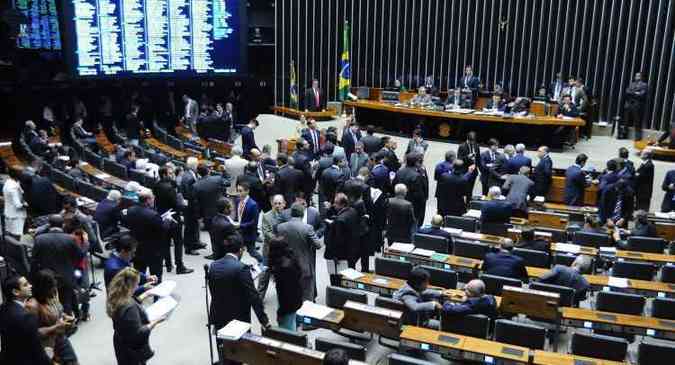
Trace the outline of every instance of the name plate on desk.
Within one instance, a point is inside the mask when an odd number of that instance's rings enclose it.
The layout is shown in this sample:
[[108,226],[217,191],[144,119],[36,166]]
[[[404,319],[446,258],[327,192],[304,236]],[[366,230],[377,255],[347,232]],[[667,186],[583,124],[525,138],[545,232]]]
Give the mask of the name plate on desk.
[[597,316],[599,319],[607,321],[611,321],[613,322],[617,320],[617,316],[612,314],[598,313]]

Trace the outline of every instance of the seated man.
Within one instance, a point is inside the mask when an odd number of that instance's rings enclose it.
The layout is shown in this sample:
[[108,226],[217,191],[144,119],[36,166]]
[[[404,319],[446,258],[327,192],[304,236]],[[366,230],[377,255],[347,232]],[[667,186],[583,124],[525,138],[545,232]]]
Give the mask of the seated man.
[[501,189],[497,186],[491,186],[488,192],[488,201],[484,202],[481,207],[481,224],[496,224],[500,223],[505,224],[509,223],[513,211],[511,202],[505,200],[501,194]]
[[512,242],[510,240],[503,243],[500,248],[496,248],[493,252],[488,252],[485,256],[483,263],[482,269],[485,274],[501,276],[520,280],[527,283],[528,277],[527,271],[522,258],[511,253],[513,246]]
[[121,193],[117,190],[114,189],[109,191],[107,198],[101,201],[97,206],[93,218],[99,225],[101,237],[104,238],[109,236],[119,231],[119,223],[121,219],[121,210],[119,205],[121,198]]
[[635,223],[634,227],[631,231],[631,236],[650,237],[654,238],[658,236],[657,235],[656,227],[653,223],[649,221],[648,216],[648,212],[644,210],[639,210],[634,212]]
[[465,285],[464,290],[465,296],[460,304],[458,303],[447,301],[443,304],[443,314],[450,316],[463,316],[475,314],[481,314],[493,318],[497,318],[497,307],[495,298],[493,296],[485,294],[485,283],[479,279],[474,279]]
[[410,101],[410,105],[413,106],[426,106],[432,104],[432,99],[431,95],[427,94],[427,89],[423,86],[422,86],[418,88],[418,94],[413,97]]
[[460,88],[456,88],[448,97],[446,101],[445,108],[446,110],[461,109],[472,109],[473,105],[472,94],[470,93],[462,93],[462,90]]
[[484,111],[491,112],[502,112],[506,111],[507,103],[502,100],[502,96],[500,94],[496,93],[495,93],[492,98],[493,99],[489,101],[484,109]]
[[403,315],[403,324],[432,327],[436,328],[440,327],[437,321],[430,321],[430,318],[439,310],[443,308],[440,303],[441,293],[437,291],[428,289],[430,277],[429,272],[421,268],[417,267],[411,271],[408,279],[406,285],[396,291],[393,295],[393,299],[403,302],[406,309]]
[[573,288],[575,291],[575,305],[586,298],[586,293],[590,287],[588,281],[584,278],[583,273],[587,272],[590,268],[591,264],[590,258],[585,255],[578,255],[570,267],[562,265],[555,265],[550,271],[546,273],[537,280],[542,283],[557,285]]
[[442,229],[443,223],[443,217],[440,215],[434,215],[431,220],[431,226],[426,226],[418,229],[418,233],[424,234],[446,238],[452,242],[452,237],[450,233]]
[[547,241],[540,239],[536,239],[534,234],[534,230],[530,229],[523,229],[520,236],[520,240],[517,246],[519,248],[534,250],[550,253],[550,245]]

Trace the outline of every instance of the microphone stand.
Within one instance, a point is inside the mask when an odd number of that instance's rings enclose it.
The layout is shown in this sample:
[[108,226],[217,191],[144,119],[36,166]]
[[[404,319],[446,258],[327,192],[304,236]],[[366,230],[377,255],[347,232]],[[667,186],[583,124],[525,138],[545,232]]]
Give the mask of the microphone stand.
[[209,270],[209,265],[204,263],[204,271],[205,277],[204,275],[205,285],[205,301],[207,317],[207,325],[206,323],[209,344],[210,356],[210,365],[214,364],[214,359],[212,339],[211,328],[210,306],[209,303],[209,276],[208,278]]

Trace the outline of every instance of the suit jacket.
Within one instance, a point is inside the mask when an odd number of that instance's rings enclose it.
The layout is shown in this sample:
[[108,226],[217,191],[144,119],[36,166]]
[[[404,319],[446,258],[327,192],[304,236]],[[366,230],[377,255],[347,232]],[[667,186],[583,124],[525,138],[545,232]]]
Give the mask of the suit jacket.
[[503,158],[503,154],[496,152],[492,153],[489,149],[480,154],[480,163],[479,167],[481,174],[481,182],[490,186],[498,185],[501,180],[501,176],[497,170]]
[[428,149],[429,145],[427,141],[423,140],[418,144],[414,139],[410,139],[407,146],[406,151],[406,155],[412,152],[419,152],[423,154],[426,153],[427,149]]
[[483,263],[482,269],[485,274],[507,277],[520,280],[527,283],[528,276],[524,261],[521,257],[509,253],[501,252],[490,252],[485,255]]
[[453,171],[442,175],[438,181],[436,192],[438,214],[444,216],[448,215],[459,216],[463,215],[466,211],[466,203],[465,201],[466,191],[470,181],[476,173],[476,169],[472,174],[468,172],[463,174],[459,171]]
[[[317,208],[311,207],[306,207],[303,219],[302,217],[302,221],[312,227],[314,231],[319,238],[323,237],[325,226],[324,222],[321,217],[320,213]],[[290,208],[281,211],[281,220],[279,223],[287,222],[291,220],[291,215]]]
[[581,168],[576,165],[572,165],[566,170],[565,177],[565,181],[564,198],[565,204],[570,205],[579,206],[583,205],[584,193],[586,184],[585,175]]
[[231,195],[236,195],[236,184],[238,177],[244,174],[245,168],[249,161],[238,156],[233,156],[232,158],[228,159],[224,163],[225,170],[230,179],[230,184],[227,189],[227,193]]
[[39,323],[37,317],[29,313],[20,305],[14,301],[5,301],[0,307],[0,340],[2,343],[2,351],[0,351],[0,363],[7,365],[50,365],[52,364],[43,347],[38,332]]
[[491,200],[483,203],[481,209],[481,219],[480,217],[481,224],[490,223],[501,223],[505,224],[509,223],[513,208],[511,202],[506,200]]
[[291,203],[295,201],[295,198],[298,191],[302,191],[303,189],[304,174],[299,170],[289,165],[284,165],[275,173],[274,185],[276,193],[284,195],[284,197],[287,203]]
[[446,173],[450,173],[452,170],[452,163],[447,161],[443,161],[438,163],[435,167],[434,172],[434,180],[438,181],[442,175]]
[[635,178],[635,191],[638,199],[645,199],[650,200],[652,195],[653,190],[654,176],[654,166],[652,160],[647,160],[640,165],[636,171]]
[[[104,281],[106,288],[107,288],[114,277],[118,273],[127,267],[131,267],[131,263],[124,260],[115,254],[111,254],[109,258],[105,261],[104,268]],[[139,286],[136,290],[134,295],[140,295],[144,290],[143,285],[146,283],[147,279],[146,273],[142,272],[139,272],[140,278],[139,282]]]
[[304,105],[307,110],[314,112],[322,110],[324,105],[325,105],[324,94],[322,90],[318,88],[319,98],[319,104],[316,103],[316,97],[314,89],[310,87],[305,90]]
[[583,275],[570,267],[562,265],[555,265],[552,270],[551,270],[538,279],[539,282],[573,288],[575,291],[575,300],[578,301],[585,299],[586,293],[590,287],[589,284]]
[[389,199],[388,204],[387,219],[388,223],[387,230],[387,237],[389,242],[406,242],[408,243],[412,241],[412,235],[416,229],[416,218],[414,214],[413,204],[408,200],[395,197]]
[[516,153],[507,163],[507,174],[518,174],[521,167],[526,166],[531,168],[532,164],[532,160],[528,157],[524,155]]
[[105,199],[98,203],[93,218],[98,223],[102,237],[106,237],[118,231],[118,226],[121,219],[121,210],[118,204],[109,199]]
[[240,225],[239,228],[244,242],[256,241],[257,237],[257,229],[259,214],[259,209],[257,203],[250,197],[246,200],[243,212],[239,218],[238,216]]
[[463,75],[460,80],[459,84],[461,88],[466,88],[470,89],[475,92],[478,88],[480,83],[480,79],[476,76],[472,75],[473,76],[467,76]]
[[459,145],[457,152],[457,158],[463,160],[465,170],[469,166],[473,164],[480,164],[480,149],[478,143],[468,143],[466,141]]
[[357,177],[359,169],[367,165],[369,159],[368,155],[364,152],[360,154],[356,153],[352,153],[349,161],[350,163],[350,171],[352,177]]
[[386,165],[382,164],[377,164],[371,171],[371,177],[368,183],[371,186],[379,189],[385,193],[389,194],[393,193],[393,189],[389,175],[390,175],[390,169]]
[[342,137],[341,142],[346,154],[347,160],[350,160],[352,154],[355,150],[356,143],[362,138],[361,132],[359,131],[353,133],[350,128],[345,128]]
[[662,190],[665,191],[665,195],[663,199],[662,206],[661,208],[662,212],[668,212],[675,209],[675,191],[669,189],[669,184],[675,184],[675,170],[671,170],[667,172],[667,173],[662,184]]
[[116,356],[118,363],[133,364],[153,356],[154,354],[149,345],[149,338],[151,330],[146,326],[149,322],[147,315],[141,304],[132,301],[132,302],[119,307],[112,317],[114,333],[113,339]]
[[261,224],[261,230],[263,237],[264,242],[268,243],[276,236],[277,230],[277,226],[282,223],[286,221],[290,220],[290,210],[289,212],[289,216],[288,218],[284,215],[285,211],[279,212],[274,211],[273,209],[262,215]]
[[534,191],[536,196],[542,196],[546,197],[549,191],[552,182],[553,168],[553,164],[551,159],[548,155],[541,159],[540,159],[535,167],[534,172],[534,184],[535,182]]
[[566,110],[564,109],[562,104],[560,105],[559,114],[562,114],[563,116],[572,117],[577,117],[579,114],[577,107],[573,104],[570,104],[570,110]]
[[221,176],[215,175],[211,175],[200,178],[193,186],[193,195],[192,197],[199,209],[199,217],[209,219],[217,213],[216,202],[222,197],[224,181]]
[[236,228],[231,222],[229,218],[221,213],[217,213],[212,219],[209,229],[209,234],[212,241],[212,245],[214,248],[214,254],[218,260],[224,255],[224,248],[233,241],[242,242],[242,238]]
[[[309,143],[309,148],[311,152],[312,158],[316,158],[318,155],[321,148],[321,137],[319,129],[312,130],[308,128],[303,131],[301,137]],[[314,138],[313,136],[314,133]]]
[[236,257],[229,254],[211,263],[208,275],[208,284],[212,299],[210,309],[210,319],[215,328],[220,329],[234,319],[251,323],[251,308],[255,311],[257,317],[262,324],[266,324],[270,322],[264,311],[262,300],[254,285],[249,267],[240,262]]
[[424,204],[427,198],[425,192],[428,191],[428,186],[425,186],[425,180],[416,168],[412,167],[404,167],[399,170],[396,175],[393,182],[394,187],[397,184],[402,183],[406,185],[408,189],[406,199],[414,204]]
[[554,81],[550,83],[548,90],[549,98],[554,100],[559,101],[562,99],[563,91],[567,88],[567,84],[562,80],[554,80]]
[[248,126],[243,126],[240,133],[242,140],[242,149],[245,157],[250,155],[250,150],[254,148],[258,149],[255,141],[254,130]]
[[496,106],[493,100],[489,100],[487,104],[486,105],[485,109],[490,110],[494,110],[502,112],[506,111],[507,107],[507,102],[503,100],[500,100],[500,101]]
[[322,246],[312,227],[308,224],[304,223],[301,218],[291,218],[290,221],[282,223],[277,226],[277,230],[279,235],[285,238],[290,248],[294,251],[301,269],[302,277],[314,277],[316,274],[316,260],[315,251],[322,247]]
[[599,220],[604,223],[608,219],[613,218],[617,202],[618,199],[622,199],[620,216],[626,221],[631,220],[633,214],[634,204],[634,195],[631,188],[627,186],[620,195],[615,188],[608,189],[601,193],[601,202],[599,212]]
[[452,235],[448,232],[440,228],[433,227],[429,226],[430,227],[425,227],[419,228],[417,232],[421,234],[436,236],[448,239],[451,244],[452,242]]
[[268,197],[268,193],[265,186],[259,178],[257,173],[251,172],[245,172],[244,174],[239,176],[236,183],[238,184],[244,182],[248,184],[250,188],[249,195],[259,204],[259,208],[263,211],[268,211],[271,207]]
[[[183,207],[183,202],[179,200],[176,182],[170,179],[161,179],[153,189],[155,197],[155,207],[158,213],[162,214],[169,210],[173,209],[174,212],[180,213]],[[180,219],[180,214],[174,215],[174,219]]]
[[195,172],[189,170],[185,170],[180,176],[180,181],[178,186],[180,191],[184,198],[189,201],[192,200],[192,196],[193,196],[192,192],[193,186],[197,179]]
[[61,210],[61,201],[60,196],[54,187],[52,181],[45,177],[37,175],[34,175],[32,179],[31,185],[27,199],[30,205],[31,210],[35,215],[39,216],[57,213]]
[[377,137],[373,135],[367,134],[362,137],[360,141],[364,144],[364,150],[369,156],[381,150],[383,146],[382,145],[381,137]]
[[4,216],[10,218],[18,218],[27,216],[26,208],[24,206],[24,192],[19,182],[12,179],[8,179],[3,186],[4,208]]
[[164,226],[161,216],[154,209],[140,205],[136,205],[127,209],[127,215],[123,217],[127,227],[130,229],[130,234],[139,242],[136,256],[140,258],[160,257],[166,241]]
[[467,315],[478,314],[486,315],[491,318],[497,318],[497,307],[495,298],[490,295],[484,295],[480,297],[467,298],[467,300],[461,303],[457,303],[446,301],[443,306],[443,314],[449,316],[462,317]]
[[320,178],[320,189],[324,196],[327,201],[332,202],[336,192],[340,190],[343,184],[348,180],[350,171],[340,168],[336,168],[334,165],[324,170]]
[[359,252],[359,243],[358,230],[354,228],[359,226],[359,217],[357,211],[351,207],[346,207],[336,212],[334,208],[330,208],[327,212],[327,216],[333,220],[328,226],[325,240],[326,248],[324,254],[324,259],[335,260],[347,260],[357,257]]
[[513,208],[523,211],[527,211],[528,194],[535,183],[525,175],[515,174],[509,176],[504,184],[503,188],[509,191],[506,199],[511,203]]
[[394,171],[394,172],[398,171],[401,167],[401,164],[398,157],[395,152],[395,151],[385,147],[380,151],[383,151],[385,155],[383,162],[389,169],[390,171]]
[[184,116],[186,121],[192,124],[196,122],[199,115],[199,108],[198,104],[195,100],[191,99],[189,99],[187,104],[185,108],[185,112]]
[[48,232],[36,236],[33,248],[31,269],[34,272],[44,269],[51,269],[57,276],[61,282],[72,286],[75,281],[75,264],[86,255],[77,244],[73,236],[65,233],[60,229],[51,228]]

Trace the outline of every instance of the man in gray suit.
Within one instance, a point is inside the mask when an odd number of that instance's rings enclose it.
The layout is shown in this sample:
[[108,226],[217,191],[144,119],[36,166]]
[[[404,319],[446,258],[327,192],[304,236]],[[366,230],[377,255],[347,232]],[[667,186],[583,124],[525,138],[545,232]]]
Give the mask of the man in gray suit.
[[192,133],[196,134],[197,133],[196,129],[196,125],[197,119],[199,115],[199,109],[198,104],[195,100],[190,98],[187,94],[182,95],[182,99],[185,104],[185,108],[184,115],[182,121],[187,127],[191,129]]
[[405,199],[408,190],[405,184],[399,183],[394,187],[395,196],[388,199],[387,223],[388,221],[387,232],[387,238],[390,245],[394,242],[411,243],[413,234],[417,228],[417,224],[412,203]]
[[298,203],[294,203],[291,207],[291,220],[277,226],[278,235],[284,238],[287,242],[289,246],[296,254],[302,273],[300,281],[304,300],[314,301],[316,297],[316,250],[321,248],[322,246],[313,229],[309,224],[303,223],[302,218],[304,215],[305,210],[304,206]]
[[356,177],[358,174],[360,168],[366,166],[369,158],[368,154],[364,152],[364,144],[360,141],[356,143],[354,153],[351,154],[349,164],[350,165],[351,177]]
[[[283,213],[286,203],[282,194],[276,194],[271,201],[272,209],[262,216],[261,229],[263,236],[263,251],[264,263],[267,264],[267,258],[269,250],[269,244],[274,237],[278,225],[286,221]],[[265,270],[261,275],[259,280],[257,289],[260,295],[262,300],[264,300],[269,283],[270,274],[269,270]]]
[[[307,224],[311,226],[314,230],[318,238],[322,238],[324,234],[325,228],[325,224],[318,209],[313,207],[309,206],[303,192],[299,192],[296,195],[295,200],[292,204],[298,203],[302,205],[305,209],[304,214],[302,217],[302,222]],[[283,210],[282,214],[283,222],[290,221],[292,217],[291,208]]]
[[519,174],[515,175],[509,175],[502,187],[504,190],[508,190],[507,200],[512,203],[515,216],[527,217],[527,208],[528,196],[530,189],[534,186],[534,182],[528,177],[530,170],[529,166],[522,166],[519,171]]

